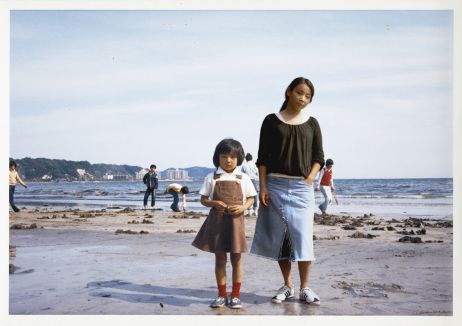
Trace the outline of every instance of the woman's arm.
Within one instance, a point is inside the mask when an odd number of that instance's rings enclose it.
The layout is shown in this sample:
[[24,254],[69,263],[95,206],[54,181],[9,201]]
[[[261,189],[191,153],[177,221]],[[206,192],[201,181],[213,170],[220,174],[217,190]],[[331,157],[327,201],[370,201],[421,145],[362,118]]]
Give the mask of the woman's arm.
[[306,183],[310,185],[312,185],[316,177],[316,175],[319,171],[321,169],[321,165],[317,162],[314,162],[312,166],[311,170],[308,176],[305,180]]
[[267,170],[266,166],[262,165],[260,165],[259,167],[258,165],[259,177],[259,182],[260,188],[259,197],[260,201],[264,206],[268,206],[268,202],[269,196],[268,198],[267,181],[267,173],[266,175]]

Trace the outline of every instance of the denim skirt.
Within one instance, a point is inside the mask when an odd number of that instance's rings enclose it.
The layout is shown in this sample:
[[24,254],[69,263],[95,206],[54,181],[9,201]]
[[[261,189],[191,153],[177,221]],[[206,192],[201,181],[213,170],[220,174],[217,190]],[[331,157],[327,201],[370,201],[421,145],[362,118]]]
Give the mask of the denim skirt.
[[250,254],[260,256],[274,260],[309,261],[315,261],[313,246],[313,219],[315,203],[313,186],[308,184],[302,179],[291,178],[267,175],[267,186],[269,197],[269,206],[260,205],[258,213],[253,241],[251,247]]

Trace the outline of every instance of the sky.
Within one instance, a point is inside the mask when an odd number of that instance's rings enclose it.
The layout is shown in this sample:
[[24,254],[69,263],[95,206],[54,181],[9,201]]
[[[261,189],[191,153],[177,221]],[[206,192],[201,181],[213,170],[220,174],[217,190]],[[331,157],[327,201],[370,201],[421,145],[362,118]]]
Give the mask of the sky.
[[311,80],[316,88],[313,102],[305,109],[307,114],[315,117],[321,126],[325,156],[334,160],[335,178],[385,178],[452,177],[453,147],[453,27],[452,10],[407,11],[403,10],[288,10],[284,11],[142,10],[11,10],[10,22],[10,158],[36,157],[146,166],[155,163],[160,171],[170,167],[211,166],[214,148],[221,139],[231,137],[240,141],[245,151],[257,156],[260,127],[265,115],[278,111],[284,99],[284,91],[293,78],[303,76]]

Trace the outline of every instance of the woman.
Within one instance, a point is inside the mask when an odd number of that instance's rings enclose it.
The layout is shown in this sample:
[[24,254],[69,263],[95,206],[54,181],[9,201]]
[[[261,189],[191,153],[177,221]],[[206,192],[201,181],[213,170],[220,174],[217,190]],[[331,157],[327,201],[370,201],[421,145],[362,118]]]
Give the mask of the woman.
[[311,263],[314,259],[313,244],[313,217],[315,206],[313,183],[317,174],[324,164],[324,157],[321,130],[316,119],[305,114],[303,110],[312,100],[314,93],[314,88],[311,82],[301,76],[293,80],[287,88],[285,94],[285,100],[279,112],[265,117],[261,129],[257,165],[259,170],[260,182],[260,190],[259,197],[261,202],[253,241],[250,253],[278,261],[281,272],[284,279],[284,285],[280,288],[272,299],[273,303],[280,303],[295,296],[291,273],[291,261],[297,262],[301,281],[299,295],[300,300],[310,303],[320,303],[320,299],[308,286]]

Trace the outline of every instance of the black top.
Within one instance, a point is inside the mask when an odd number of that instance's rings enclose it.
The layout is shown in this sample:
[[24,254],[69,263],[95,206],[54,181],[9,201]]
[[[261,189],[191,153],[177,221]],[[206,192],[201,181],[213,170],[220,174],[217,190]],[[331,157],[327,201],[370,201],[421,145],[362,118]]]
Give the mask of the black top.
[[158,189],[158,176],[156,172],[152,173],[152,174],[148,172],[148,173],[145,174],[143,178],[143,183],[150,189]]
[[256,166],[266,166],[267,173],[279,173],[292,176],[302,176],[307,179],[314,162],[318,162],[321,166],[324,166],[324,155],[322,143],[322,134],[318,122],[315,118],[311,117],[304,123],[296,125],[287,124],[282,121],[274,114],[270,114],[265,117],[261,127],[258,155]]

